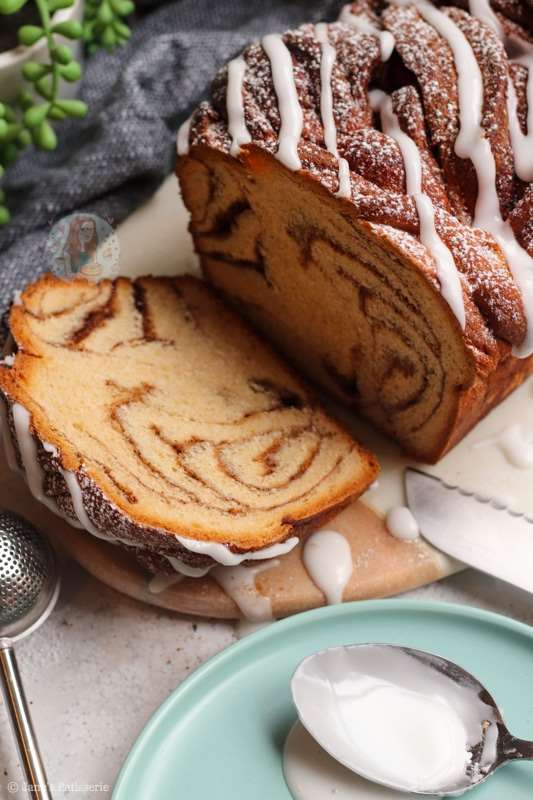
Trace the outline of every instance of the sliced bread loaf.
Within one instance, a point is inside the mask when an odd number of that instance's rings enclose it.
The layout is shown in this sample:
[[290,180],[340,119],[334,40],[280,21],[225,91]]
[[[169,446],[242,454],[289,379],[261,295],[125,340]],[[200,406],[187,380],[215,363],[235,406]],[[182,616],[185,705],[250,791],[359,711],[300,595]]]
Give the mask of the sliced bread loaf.
[[375,461],[317,405],[306,385],[202,282],[189,277],[124,279],[94,284],[82,278],[69,282],[47,274],[27,288],[10,313],[10,328],[18,349],[16,355],[0,367],[0,387],[7,401],[8,421],[19,465],[24,468],[33,493],[96,534],[139,548],[139,555],[163,555],[205,570],[214,561],[233,564],[237,558],[274,555],[276,546],[322,522],[346,502],[362,493],[378,472]]

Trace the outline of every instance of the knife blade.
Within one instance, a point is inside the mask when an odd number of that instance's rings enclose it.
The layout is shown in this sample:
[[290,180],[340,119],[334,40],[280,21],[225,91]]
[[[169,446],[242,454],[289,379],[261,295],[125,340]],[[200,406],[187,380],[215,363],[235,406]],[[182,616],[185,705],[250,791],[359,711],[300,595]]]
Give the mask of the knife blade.
[[449,484],[436,477],[413,468],[407,468],[405,472],[405,482],[408,505],[418,523],[422,536],[436,548],[469,565],[533,593],[533,520],[524,515],[510,510],[494,499],[484,497]]

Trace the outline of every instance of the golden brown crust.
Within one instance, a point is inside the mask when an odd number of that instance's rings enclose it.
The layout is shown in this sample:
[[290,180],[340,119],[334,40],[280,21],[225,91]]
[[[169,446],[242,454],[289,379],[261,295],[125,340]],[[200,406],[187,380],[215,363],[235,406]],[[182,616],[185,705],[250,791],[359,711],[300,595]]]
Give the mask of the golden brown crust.
[[[459,269],[467,278],[464,288],[483,317],[477,327],[485,326],[497,337],[516,345],[524,339],[526,323],[520,295],[505,260],[491,236],[470,227],[477,189],[472,165],[456,158],[453,147],[458,130],[458,106],[455,68],[449,47],[412,7],[391,6],[383,12],[383,24],[395,34],[397,51],[402,55],[404,65],[418,78],[420,90],[409,84],[391,93],[403,129],[413,137],[422,151],[424,189],[440,209],[437,218],[437,229],[452,251]],[[331,41],[337,45],[337,73],[333,84],[335,117],[338,129],[338,152],[348,160],[352,173],[352,202],[360,219],[389,226],[418,236],[418,218],[413,201],[406,195],[402,160],[395,142],[375,129],[368,99],[370,81],[383,80],[376,37],[357,33],[338,22],[329,27]],[[510,211],[519,191],[512,167],[505,102],[507,60],[501,44],[490,31],[468,15],[455,9],[449,12],[471,40],[485,80],[487,98],[483,122],[496,157],[498,187],[503,213]],[[283,35],[296,63],[295,74],[300,99],[305,111],[305,122],[299,149],[303,169],[331,191],[338,189],[338,170],[335,158],[325,149],[320,113],[317,72],[320,48],[311,24]],[[260,45],[254,44],[244,52],[248,75],[243,88],[245,119],[254,144],[271,153],[275,153],[280,122],[268,61]],[[223,69],[213,84],[213,105],[203,102],[193,116],[190,144],[229,152],[230,142],[225,116],[225,95],[227,75]],[[242,148],[241,160],[249,165],[248,147]],[[412,47],[415,36],[419,46]]]
[[[397,49],[388,65],[381,64],[378,38],[338,23],[328,25],[328,35],[337,52],[332,83],[334,117],[337,126],[339,154],[349,162],[352,199],[334,199],[340,221],[349,219],[354,231],[367,235],[369,248],[381,247],[392,260],[408,263],[424,276],[435,295],[431,303],[441,303],[433,256],[419,243],[419,223],[415,203],[406,193],[404,164],[396,142],[381,132],[367,100],[369,88],[379,87],[390,93],[401,128],[413,138],[421,151],[423,188],[434,203],[437,232],[451,251],[461,276],[466,317],[462,354],[453,356],[461,362],[462,378],[448,396],[448,420],[428,435],[426,444],[404,435],[405,425],[385,419],[390,401],[368,414],[376,424],[400,440],[414,455],[433,461],[442,456],[476,421],[533,371],[533,361],[514,359],[510,351],[524,340],[527,325],[522,299],[503,254],[491,236],[471,226],[478,186],[472,164],[456,157],[454,146],[459,127],[457,76],[449,44],[412,8],[374,0],[359,0],[351,9],[394,34]],[[297,332],[286,319],[290,312],[286,307],[278,318],[272,304],[263,303],[259,281],[263,278],[267,295],[280,291],[263,243],[274,235],[252,201],[254,181],[265,186],[283,169],[286,191],[297,184],[303,193],[326,189],[322,202],[328,204],[339,187],[337,159],[326,150],[320,107],[320,45],[312,24],[284,34],[282,39],[292,55],[296,88],[304,113],[304,126],[298,149],[302,170],[291,174],[274,159],[281,120],[268,59],[259,43],[244,50],[246,71],[243,88],[244,116],[253,143],[243,146],[237,158],[228,157],[231,141],[227,128],[226,109],[227,70],[222,70],[214,82],[212,103],[203,102],[192,117],[189,155],[178,159],[177,170],[186,204],[192,212],[191,228],[205,274],[307,371],[331,390],[333,386],[314,364],[307,365],[294,339]],[[508,132],[506,97],[509,63],[504,49],[492,30],[460,8],[444,8],[471,43],[483,77],[485,94],[482,123],[495,157],[498,193],[503,216],[508,216],[523,247],[533,254],[530,189],[516,178]],[[503,26],[513,26],[514,34],[528,39],[529,12],[524,14],[514,0],[495,2]],[[308,221],[298,231],[301,264],[321,236],[319,214],[313,232]],[[517,88],[522,125],[526,123],[523,67],[512,74]],[[330,374],[349,387],[359,370],[351,366],[351,375],[329,363]],[[368,396],[361,401],[349,389],[336,392],[368,413]],[[401,357],[389,369],[402,372]],[[215,153],[224,166],[217,172]],[[212,212],[216,205],[218,217],[214,226]],[[450,331],[457,324],[450,313]],[[285,269],[295,269],[289,257]],[[285,324],[286,334],[276,330]],[[311,360],[316,355],[309,344]]]

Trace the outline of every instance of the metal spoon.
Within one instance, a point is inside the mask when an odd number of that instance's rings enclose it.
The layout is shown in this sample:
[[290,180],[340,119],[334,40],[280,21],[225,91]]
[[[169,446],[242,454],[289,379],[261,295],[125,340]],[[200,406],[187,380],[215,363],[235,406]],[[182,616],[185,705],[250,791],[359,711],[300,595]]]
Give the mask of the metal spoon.
[[0,511],[0,673],[2,688],[30,795],[38,800],[52,800],[44,768],[34,732],[28,706],[21,681],[13,648],[14,644],[35,630],[51,613],[59,594],[59,579],[55,555],[48,541],[26,520],[10,512]]
[[[291,692],[300,720],[309,733],[326,752],[346,767],[369,780],[396,790],[415,794],[458,796],[482,783],[499,768],[509,761],[526,759],[533,760],[533,742],[517,739],[509,733],[497,705],[487,690],[476,678],[456,664],[434,654],[396,645],[364,644],[332,648],[313,654],[302,661],[292,677]],[[468,750],[471,758],[462,765],[450,785],[424,786],[403,785],[392,778],[386,767],[391,754],[380,748],[376,759],[369,762],[358,749],[346,725],[346,713],[341,710],[342,704],[353,713],[354,706],[350,706],[350,697],[368,690],[369,678],[395,685],[408,692],[416,692],[428,698],[444,697],[463,724],[468,734]],[[391,722],[384,714],[383,731]]]

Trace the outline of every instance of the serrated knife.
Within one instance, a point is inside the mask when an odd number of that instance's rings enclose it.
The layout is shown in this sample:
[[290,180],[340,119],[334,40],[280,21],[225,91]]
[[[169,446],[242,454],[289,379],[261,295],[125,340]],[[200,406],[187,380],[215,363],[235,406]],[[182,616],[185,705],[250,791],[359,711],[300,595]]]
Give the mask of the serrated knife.
[[533,593],[533,520],[522,514],[511,511],[494,499],[483,497],[447,483],[436,477],[412,468],[406,468],[405,481],[408,505],[418,523],[422,536],[436,548],[473,567]]

